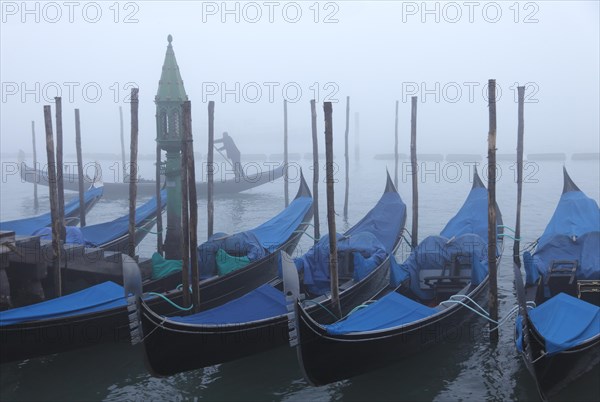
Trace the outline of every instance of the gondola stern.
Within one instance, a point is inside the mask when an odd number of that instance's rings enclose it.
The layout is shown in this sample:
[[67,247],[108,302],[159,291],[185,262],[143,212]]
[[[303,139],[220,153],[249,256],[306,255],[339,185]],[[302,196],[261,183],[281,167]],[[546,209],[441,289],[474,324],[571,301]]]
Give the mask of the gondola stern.
[[386,167],[386,184],[385,188],[384,193],[395,192],[397,192],[397,189],[394,184],[390,176],[389,172]]
[[477,169],[475,165],[474,169],[473,182],[472,189],[479,188],[485,188],[485,185],[479,175]]
[[300,171],[300,183],[299,188],[297,194],[295,198],[306,197],[311,197],[312,199],[312,194],[310,189],[305,179],[301,168]]

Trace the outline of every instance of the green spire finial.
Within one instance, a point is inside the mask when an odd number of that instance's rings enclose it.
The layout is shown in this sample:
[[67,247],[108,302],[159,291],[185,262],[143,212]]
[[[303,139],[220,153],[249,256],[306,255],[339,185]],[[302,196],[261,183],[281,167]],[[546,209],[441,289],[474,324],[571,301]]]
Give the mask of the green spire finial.
[[168,44],[164,61],[161,77],[159,82],[159,86],[155,100],[157,102],[179,102],[181,103],[188,100],[175,56],[172,44],[173,37],[169,34],[167,38]]
[[171,34],[169,34],[167,38],[169,45],[171,45],[173,38]]

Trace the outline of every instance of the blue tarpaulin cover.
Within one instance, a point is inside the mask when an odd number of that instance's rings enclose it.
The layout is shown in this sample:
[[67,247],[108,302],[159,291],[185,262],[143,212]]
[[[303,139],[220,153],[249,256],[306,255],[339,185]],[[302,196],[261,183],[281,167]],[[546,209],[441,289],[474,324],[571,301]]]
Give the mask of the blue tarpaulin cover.
[[536,329],[545,339],[546,352],[549,354],[554,354],[574,347],[593,337],[600,335],[600,307],[591,304],[563,293],[560,293],[539,306],[529,311],[529,317]]
[[397,287],[406,277],[406,272],[410,278],[410,288],[419,298],[426,300],[434,298],[433,289],[422,289],[420,271],[424,269],[428,271],[427,276],[441,276],[443,271],[445,275],[451,275],[451,266],[456,256],[460,255],[461,262],[465,263],[468,261],[471,265],[471,283],[478,286],[488,274],[487,249],[487,242],[477,235],[473,234],[464,234],[458,237],[451,239],[440,236],[429,236],[421,242],[404,263],[392,268],[391,285]]
[[344,320],[325,326],[328,333],[339,335],[355,332],[371,331],[392,328],[413,322],[430,316],[436,313],[436,309],[428,307],[395,292],[391,292],[375,302],[351,314]]
[[458,212],[447,224],[444,229],[440,232],[440,236],[448,238],[457,237],[463,234],[472,233],[477,235],[486,240],[488,236],[488,204],[487,189],[483,187],[474,187],[470,192],[462,207]]
[[549,269],[553,260],[565,260],[578,261],[578,266],[576,274],[577,279],[600,279],[600,211],[596,202],[580,191],[569,191],[562,194],[556,209],[548,225],[539,240],[535,253],[524,253],[524,261],[527,285],[534,285],[541,274],[544,284],[547,277]]
[[72,316],[105,310],[126,305],[123,287],[109,281],[91,287],[75,293],[28,306],[22,307],[0,312],[0,326],[6,326],[25,322]]
[[[338,254],[345,253],[352,253],[356,280],[363,278],[376,267],[384,261],[388,254],[392,252],[392,248],[402,229],[406,210],[406,206],[397,192],[385,192],[373,209],[355,225],[343,235],[336,234]],[[294,260],[297,269],[304,274],[304,283],[309,291],[315,295],[325,294],[330,288],[329,279],[329,238],[327,234],[304,255]]]
[[221,249],[233,256],[245,256],[251,261],[261,259],[285,243],[297,228],[312,205],[312,197],[300,197],[293,200],[287,208],[268,221],[253,229],[231,235],[224,233],[216,233],[204,243],[198,246],[198,255],[200,278],[204,279],[218,274],[216,259],[217,251]]
[[193,324],[233,324],[259,320],[277,316],[287,313],[285,298],[284,293],[267,284],[254,290],[239,298],[218,307],[188,316],[170,317],[170,320],[182,323]]
[[[0,230],[5,231],[14,231],[16,235],[22,235],[26,236],[31,235],[37,230],[51,224],[51,213],[50,212],[34,217],[2,222],[0,222]],[[103,193],[103,187],[93,187],[84,193],[84,202],[86,205],[95,198],[99,198]],[[65,204],[65,216],[69,216],[76,212],[79,208],[79,196],[75,197]]]
[[[81,230],[85,239],[88,244],[98,247],[127,234],[129,225],[129,216],[128,214],[112,221],[83,227]],[[136,226],[146,219],[157,213],[157,201],[155,196],[147,202],[136,209],[135,214],[135,222]],[[162,208],[166,203],[166,190],[162,190],[161,194]]]
[[[65,243],[72,244],[80,244],[85,245],[86,243],[85,239],[81,230],[81,228],[77,227],[70,226],[66,226],[66,238]],[[52,240],[52,227],[44,227],[37,230],[32,235],[39,236],[41,240]]]

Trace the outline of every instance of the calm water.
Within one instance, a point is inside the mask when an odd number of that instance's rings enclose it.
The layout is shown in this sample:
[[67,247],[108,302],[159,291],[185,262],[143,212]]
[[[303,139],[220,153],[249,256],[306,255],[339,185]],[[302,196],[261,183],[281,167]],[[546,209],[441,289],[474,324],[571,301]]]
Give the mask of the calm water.
[[[107,345],[0,366],[0,400],[178,400],[187,399],[210,400],[432,400],[537,400],[537,391],[513,346],[513,318],[500,330],[500,343],[490,348],[485,330],[488,326],[481,320],[473,319],[469,326],[445,343],[393,366],[352,379],[317,388],[308,386],[302,376],[293,350],[285,347],[237,361],[161,379],[151,377],[144,367],[142,349],[125,344]],[[461,205],[470,189],[472,168],[467,163],[423,162],[419,193],[420,207],[419,238],[438,233]],[[542,232],[554,209],[562,189],[562,162],[540,162],[526,164],[522,217],[522,236],[526,243],[533,241]],[[215,200],[215,230],[230,233],[250,228],[268,219],[283,207],[283,181],[277,181],[246,193]],[[349,219],[346,223],[341,215],[337,219],[338,231],[342,231],[359,220],[376,203],[384,187],[386,166],[393,170],[393,161],[363,160],[351,163]],[[0,220],[29,216],[33,211],[32,186],[11,175],[3,176],[0,198]],[[516,191],[513,165],[505,161],[501,166],[496,196],[506,224],[514,227]],[[600,192],[599,162],[568,162],[567,166],[572,177],[582,190],[598,201]],[[597,367],[557,396],[559,400],[600,400],[600,369]],[[500,316],[504,317],[515,304],[511,265],[512,240],[506,245],[499,271]],[[96,223],[127,213],[127,201],[102,200],[88,215],[88,223]],[[410,180],[401,163],[399,192],[409,208],[411,203]],[[156,237],[150,234],[139,247],[139,255],[150,256],[155,248]],[[342,212],[344,175],[339,172],[336,199],[337,210]],[[205,217],[206,203],[199,202],[200,219],[199,238],[206,239]],[[325,232],[325,185],[320,186],[321,227]],[[141,168],[141,175],[152,177],[152,164],[148,162]],[[48,205],[47,189],[40,187],[40,205]],[[305,236],[297,252],[305,252],[312,242]],[[292,183],[289,190],[292,198],[297,189],[297,183]],[[404,247],[398,254],[399,261],[405,258],[407,251]],[[304,173],[313,176],[304,160]],[[411,227],[410,210],[406,228]],[[110,166],[113,162],[105,161],[101,165]]]

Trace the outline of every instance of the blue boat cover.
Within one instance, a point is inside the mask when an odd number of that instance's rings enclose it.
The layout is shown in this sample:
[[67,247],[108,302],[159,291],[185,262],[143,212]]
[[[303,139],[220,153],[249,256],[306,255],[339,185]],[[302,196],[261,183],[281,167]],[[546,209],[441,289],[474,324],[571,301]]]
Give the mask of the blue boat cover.
[[26,322],[73,316],[101,311],[126,305],[123,287],[109,281],[91,287],[75,293],[28,306],[22,307],[0,312],[0,326],[6,326]]
[[334,335],[341,335],[356,332],[372,331],[392,328],[410,323],[430,316],[436,313],[436,309],[428,307],[395,292],[391,292],[375,302],[364,307],[356,311],[343,320],[325,326],[328,333]]
[[578,237],[586,233],[600,230],[600,211],[597,203],[580,191],[569,191],[562,194],[558,204],[554,213],[544,232],[538,241],[538,250],[558,235],[565,235],[569,237]]
[[216,233],[198,247],[199,274],[201,279],[209,278],[218,274],[216,256],[220,248],[231,256],[246,257],[251,261],[259,260],[275,250],[287,241],[297,229],[306,214],[312,206],[312,197],[300,197],[293,200],[287,208],[268,221],[253,229],[231,235],[224,233]]
[[551,355],[575,347],[592,338],[600,335],[600,307],[591,304],[563,293],[559,293],[544,303],[529,311],[529,317],[536,329],[545,340],[546,352]]
[[[14,231],[16,235],[22,235],[26,236],[31,235],[37,230],[51,224],[51,213],[50,212],[34,217],[2,222],[0,222],[0,230],[5,231]],[[103,192],[103,187],[93,187],[84,193],[84,202],[86,205],[94,199],[102,196]],[[79,210],[79,196],[75,197],[65,204],[65,216],[71,216]]]
[[535,253],[524,252],[524,261],[526,276],[526,285],[534,285],[541,275],[545,284],[549,269],[553,260],[564,260],[579,261],[576,274],[577,279],[600,279],[600,210],[597,203],[580,191],[569,191],[562,194],[556,209],[548,225],[539,240]]
[[470,192],[467,198],[458,213],[451,219],[440,233],[440,235],[449,239],[453,237],[457,237],[463,234],[470,233],[475,234],[486,240],[488,236],[488,202],[487,189],[483,187],[474,187]]
[[[85,245],[86,243],[85,239],[81,230],[81,228],[72,226],[66,226],[66,238],[65,243],[72,244],[78,244]],[[52,227],[44,227],[37,230],[32,234],[39,237],[43,240],[52,240]]]
[[433,289],[422,288],[420,272],[427,269],[427,276],[433,276],[452,275],[452,264],[457,257],[461,263],[471,264],[471,284],[478,285],[484,280],[488,273],[487,250],[487,242],[475,234],[464,234],[452,239],[439,236],[430,236],[424,239],[410,255],[404,263],[397,266],[392,266],[391,284],[394,288],[407,278],[410,278],[410,288],[414,294],[423,300],[431,300],[434,296]]
[[[384,261],[387,256],[393,251],[394,244],[400,235],[404,222],[406,207],[397,192],[385,192],[371,211],[343,235],[336,234],[338,257],[343,254],[352,255],[354,266],[355,281],[363,278]],[[308,291],[314,295],[322,295],[330,290],[329,255],[329,236],[325,235],[306,254],[294,260],[297,269],[304,274],[303,281]]]
[[285,298],[284,294],[280,291],[269,285],[265,284],[241,297],[218,307],[195,314],[187,316],[181,316],[169,317],[170,320],[182,323],[199,325],[203,324],[208,325],[244,323],[279,316],[287,313]]
[[[93,225],[86,226],[81,229],[86,242],[92,246],[99,247],[116,239],[127,234],[129,225],[129,216],[128,214],[112,221]],[[151,217],[157,213],[157,201],[155,196],[147,202],[136,209],[135,214],[135,222],[136,226],[145,220]],[[161,190],[161,210],[166,204],[166,190]]]

